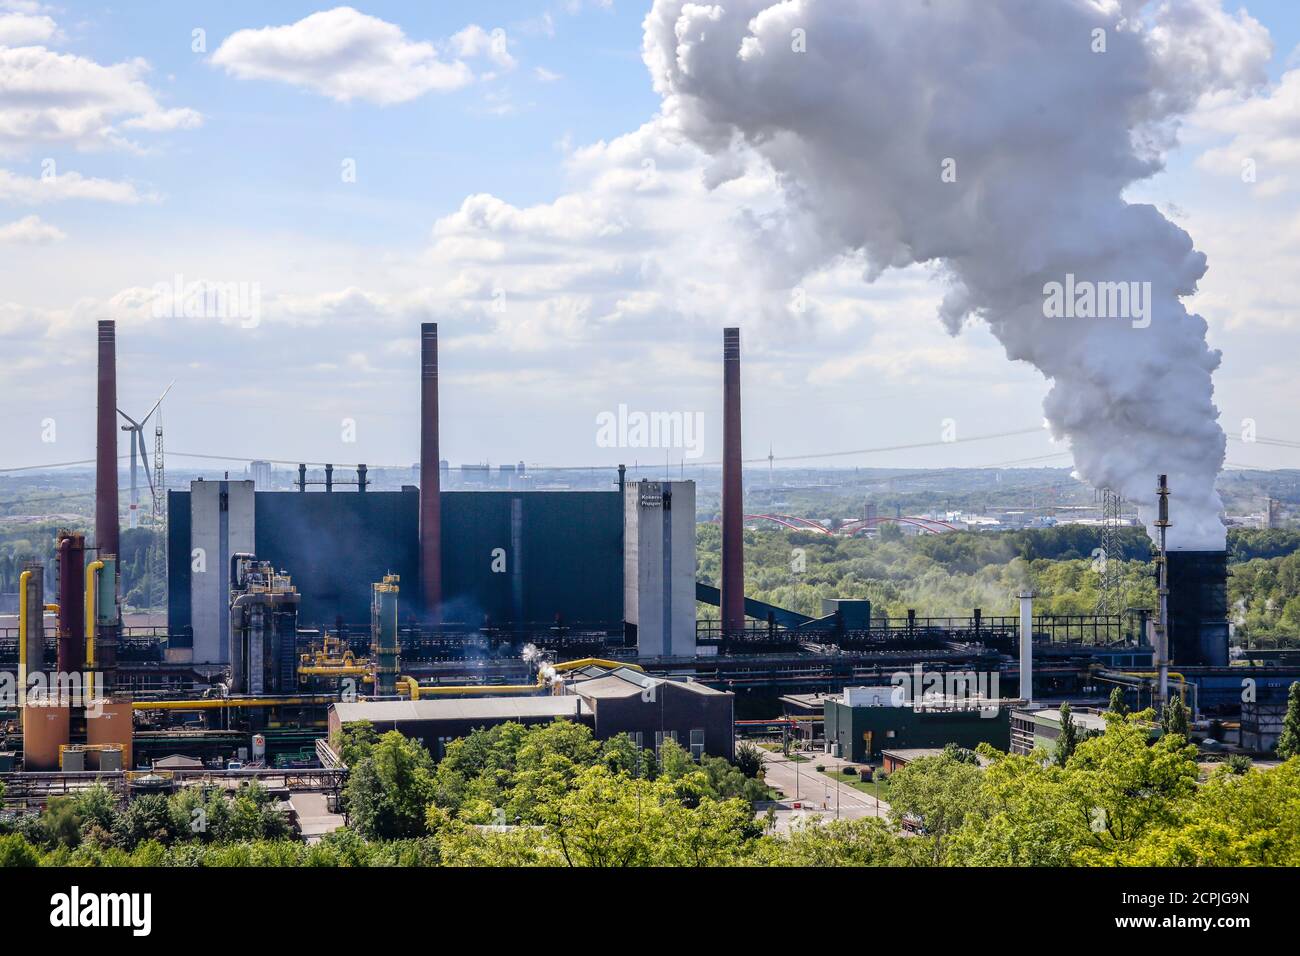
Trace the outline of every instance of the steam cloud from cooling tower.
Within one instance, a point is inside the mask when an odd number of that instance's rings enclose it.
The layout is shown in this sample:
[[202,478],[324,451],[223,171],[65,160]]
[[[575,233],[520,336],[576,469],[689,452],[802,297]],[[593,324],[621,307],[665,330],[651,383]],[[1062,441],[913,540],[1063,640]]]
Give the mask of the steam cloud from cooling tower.
[[[1150,205],[1125,202],[1124,189],[1158,171],[1177,122],[1207,92],[1246,89],[1261,81],[1271,49],[1266,30],[1244,14],[1228,16],[1216,0],[1181,0],[1152,7],[1140,0],[724,0],[716,5],[657,0],[645,21],[644,59],[662,98],[665,122],[713,156],[712,180],[741,172],[744,156],[760,155],[778,175],[785,211],[763,231],[767,269],[785,267],[790,287],[811,271],[849,257],[871,282],[887,268],[926,263],[939,267],[948,285],[939,316],[953,335],[972,317],[986,321],[1012,360],[1029,361],[1052,382],[1044,409],[1054,437],[1069,441],[1080,478],[1140,503],[1154,502],[1155,475],[1167,472],[1177,506],[1169,545],[1181,549],[1222,549],[1221,502],[1213,487],[1226,449],[1210,378],[1221,357],[1206,344],[1206,322],[1182,305],[1208,267],[1187,233]],[[1046,285],[1077,281],[1151,283],[1147,328],[1141,318],[1046,318]]]

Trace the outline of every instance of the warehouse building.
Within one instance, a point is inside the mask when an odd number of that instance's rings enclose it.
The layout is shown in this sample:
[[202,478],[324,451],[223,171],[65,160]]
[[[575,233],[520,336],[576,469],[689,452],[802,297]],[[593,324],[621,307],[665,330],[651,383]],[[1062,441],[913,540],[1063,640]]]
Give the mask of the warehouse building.
[[[1050,754],[1055,752],[1061,729],[1062,718],[1060,710],[1055,708],[1046,708],[1039,710],[1015,710],[1011,716],[1011,753],[1027,755],[1040,747]],[[1079,739],[1106,732],[1106,720],[1097,710],[1072,709],[1071,718],[1078,732]]]
[[[602,740],[626,733],[640,746],[658,750],[665,740],[675,741],[697,758],[705,754],[731,759],[734,755],[734,695],[694,682],[651,677],[630,668],[592,668],[555,685],[551,694],[528,697],[484,697],[406,701],[376,701],[333,704],[327,720],[332,741],[347,724],[368,720],[380,733],[393,729],[422,742],[435,759],[441,759],[449,742],[479,729],[514,721],[529,726],[564,718],[591,727],[596,738]],[[484,694],[491,694],[491,686],[483,687]]]
[[437,761],[444,756],[447,744],[480,728],[488,728],[512,721],[529,727],[562,718],[594,728],[593,713],[581,698],[548,696],[533,697],[494,697],[408,701],[369,701],[332,704],[329,711],[328,724],[330,740],[336,741],[346,725],[368,721],[381,734],[395,729],[404,736],[421,742]]
[[1010,717],[1012,701],[979,701],[968,698],[927,699],[916,704],[896,702],[895,687],[848,687],[842,695],[828,695],[823,705],[827,750],[836,756],[857,762],[873,762],[880,759],[883,750],[941,748],[950,742],[972,750],[982,742],[1006,751],[1010,744]]

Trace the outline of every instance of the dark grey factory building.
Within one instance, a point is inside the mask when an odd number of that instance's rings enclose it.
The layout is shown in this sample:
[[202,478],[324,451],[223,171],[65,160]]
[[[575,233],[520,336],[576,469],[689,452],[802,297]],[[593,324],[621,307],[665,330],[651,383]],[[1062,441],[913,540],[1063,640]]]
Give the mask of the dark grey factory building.
[[[226,603],[230,554],[249,551],[288,574],[301,597],[300,627],[332,628],[339,619],[358,630],[369,627],[371,584],[395,573],[402,583],[401,615],[404,623],[419,613],[419,491],[309,492],[255,491],[251,481],[193,482],[190,491],[168,491],[168,624],[172,648],[192,648],[194,662],[223,662],[226,627],[221,610]],[[623,615],[623,518],[620,492],[473,491],[441,493],[441,542],[444,622],[469,626],[555,625],[621,628]],[[196,549],[202,549],[201,573],[195,573]]]

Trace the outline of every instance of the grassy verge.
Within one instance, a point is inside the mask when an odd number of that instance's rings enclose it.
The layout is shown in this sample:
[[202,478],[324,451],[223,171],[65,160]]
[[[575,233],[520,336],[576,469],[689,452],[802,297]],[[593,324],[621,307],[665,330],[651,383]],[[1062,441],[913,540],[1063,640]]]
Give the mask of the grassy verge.
[[873,797],[878,796],[881,801],[888,802],[888,778],[878,776],[878,782],[868,782],[862,781],[858,773],[843,773],[836,769],[823,770],[823,775],[839,783],[846,784]]

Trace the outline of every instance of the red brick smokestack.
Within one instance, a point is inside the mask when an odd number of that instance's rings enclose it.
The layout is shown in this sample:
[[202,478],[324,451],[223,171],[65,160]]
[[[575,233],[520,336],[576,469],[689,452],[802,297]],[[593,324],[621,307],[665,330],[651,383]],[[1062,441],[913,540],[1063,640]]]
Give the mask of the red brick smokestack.
[[724,385],[724,412],[722,483],[722,546],[721,569],[721,618],[725,634],[743,630],[745,622],[744,599],[742,447],[741,432],[740,361],[740,336],[738,328],[724,328],[723,333]]
[[435,625],[440,623],[442,591],[441,579],[440,518],[440,467],[439,448],[437,323],[422,323],[421,362],[420,557],[422,598],[426,622]]
[[116,401],[115,322],[111,320],[101,320],[98,324],[97,452],[96,465],[95,545],[100,555],[119,556],[119,509],[117,443],[118,435]]

